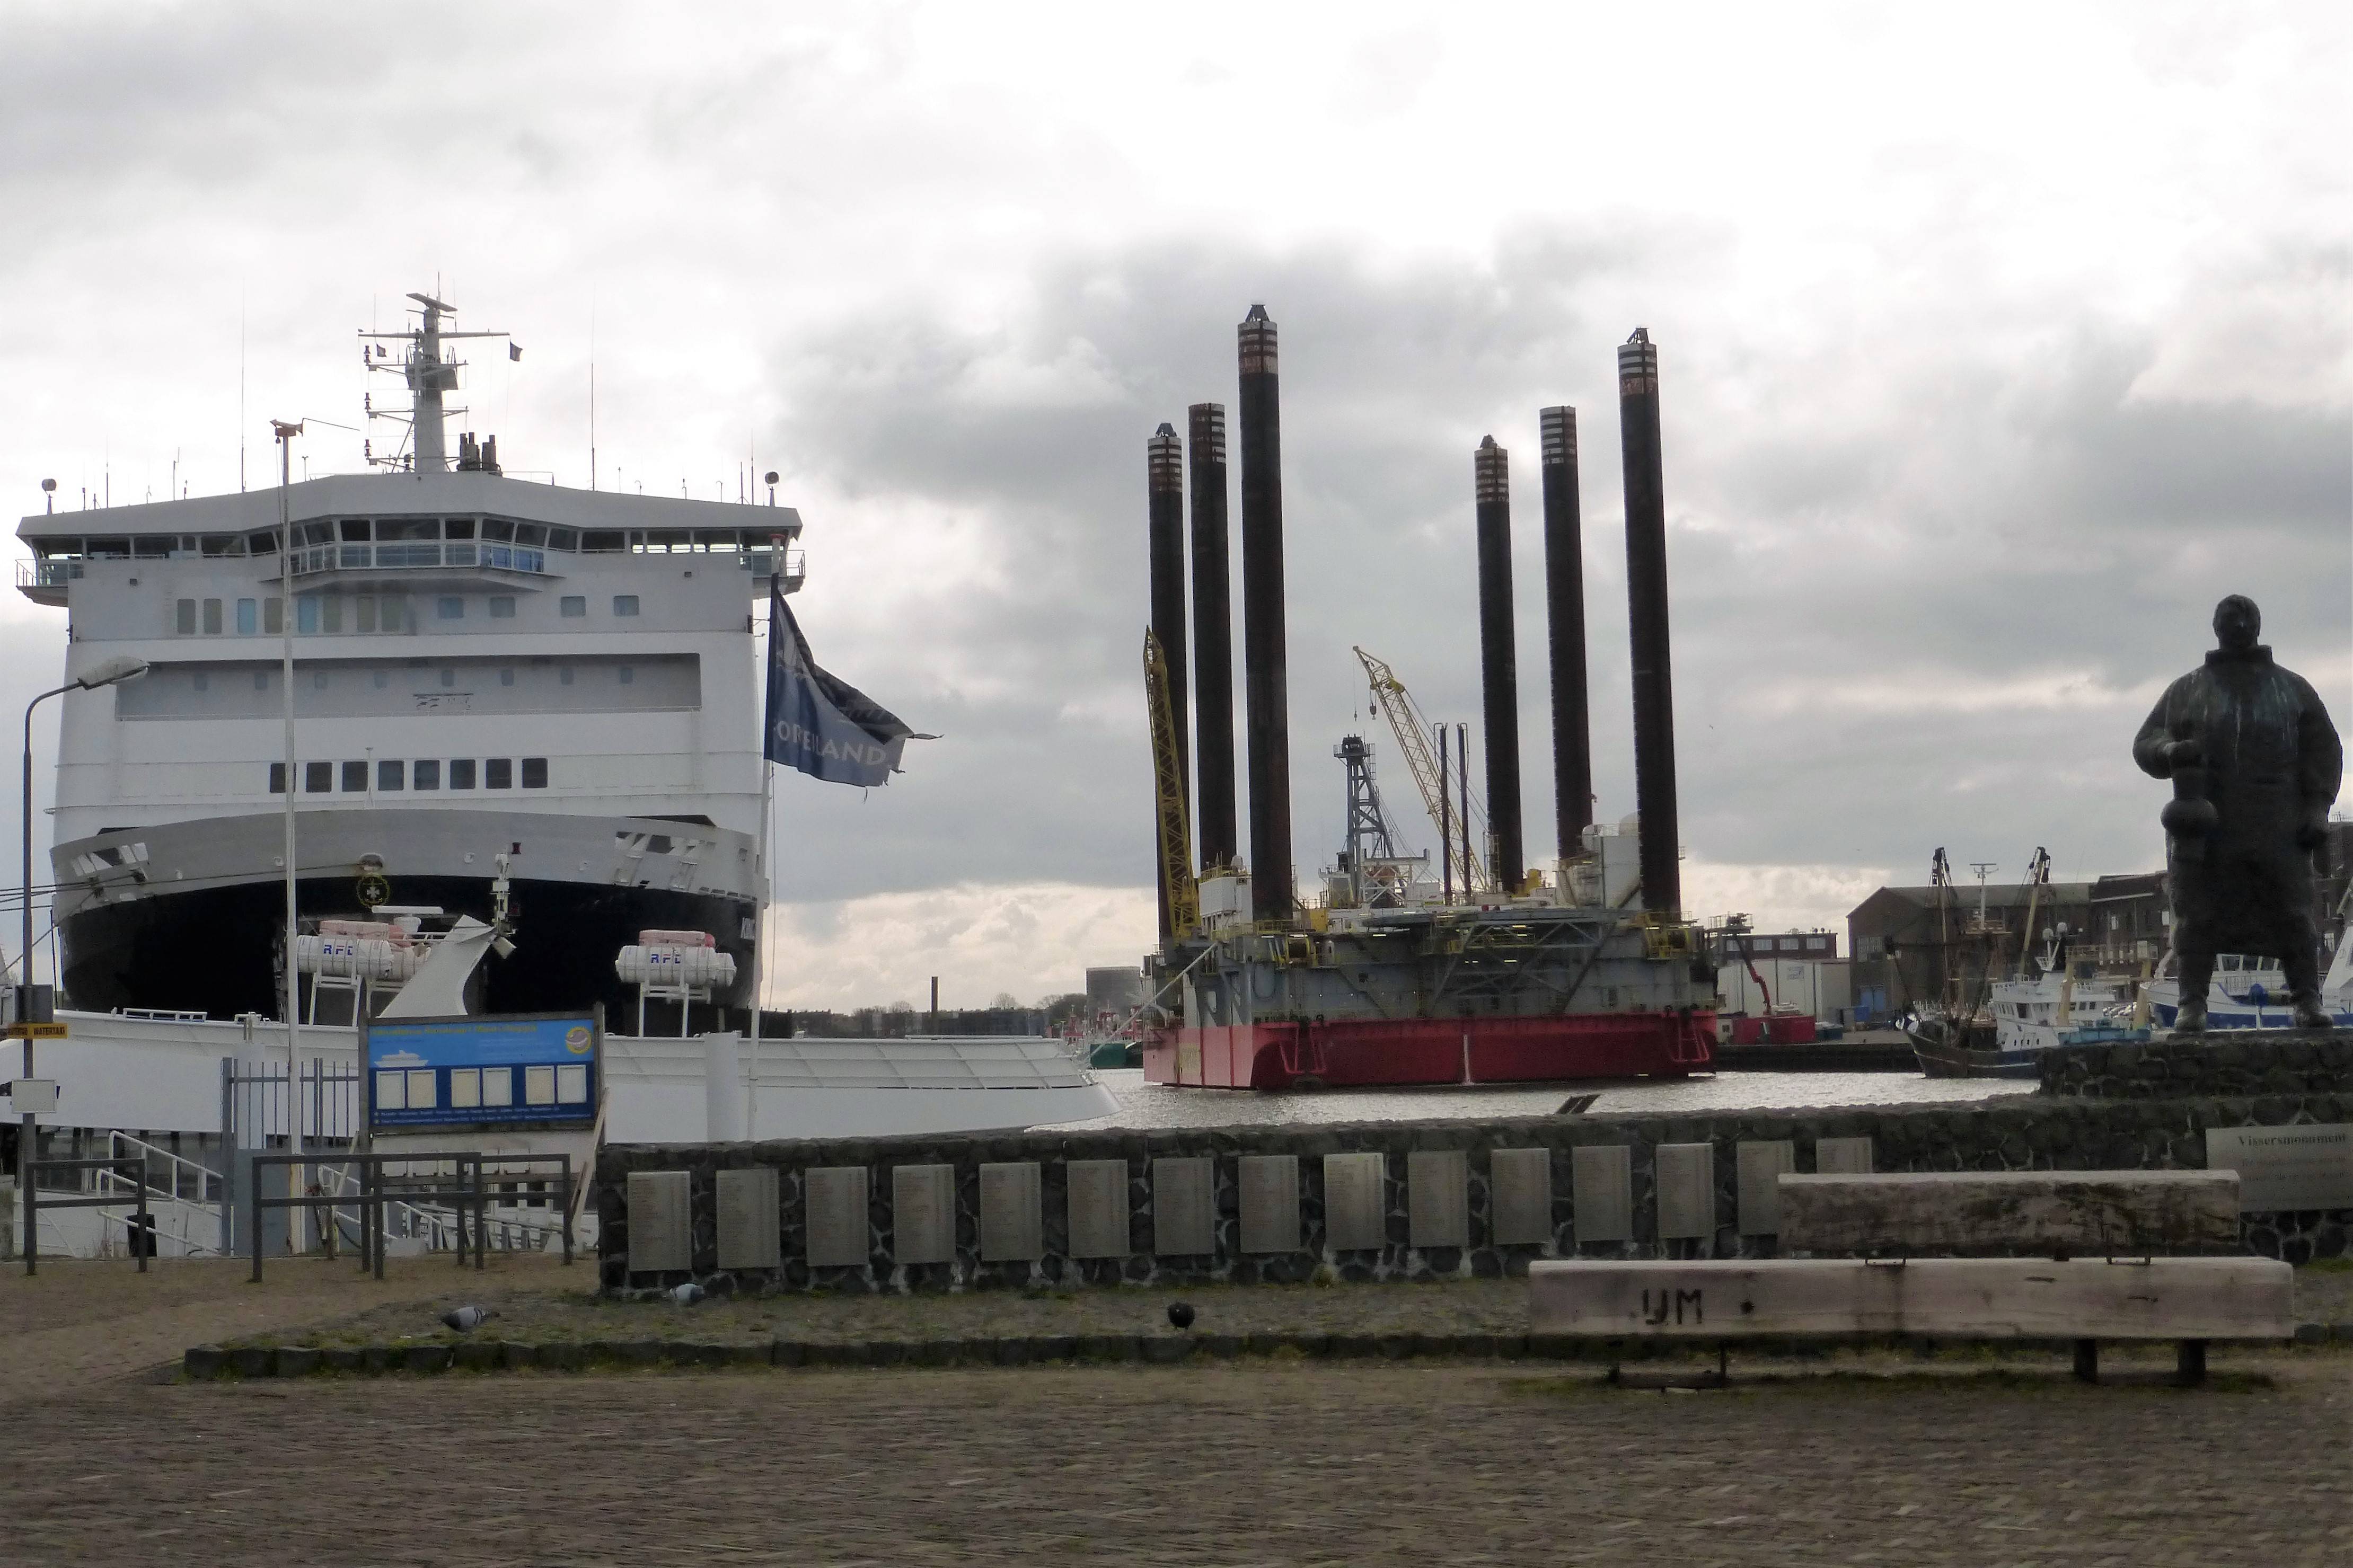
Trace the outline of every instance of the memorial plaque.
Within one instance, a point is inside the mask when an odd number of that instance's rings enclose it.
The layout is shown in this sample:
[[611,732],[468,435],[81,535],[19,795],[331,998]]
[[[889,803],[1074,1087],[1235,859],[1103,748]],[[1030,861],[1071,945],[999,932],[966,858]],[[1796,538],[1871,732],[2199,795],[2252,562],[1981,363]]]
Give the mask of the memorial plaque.
[[1874,1160],[1873,1142],[1870,1136],[1820,1138],[1816,1142],[1816,1173],[1821,1174],[1873,1174]]
[[627,1177],[628,1268],[632,1273],[686,1270],[691,1268],[691,1236],[690,1175],[685,1172],[630,1172]]
[[1713,1237],[1715,1228],[1713,1143],[1660,1144],[1655,1151],[1657,1234],[1662,1240]]
[[1377,1250],[1386,1246],[1385,1157],[1377,1152],[1353,1152],[1324,1156],[1325,1244],[1330,1250]]
[[1740,1142],[1736,1146],[1737,1229],[1742,1236],[1773,1236],[1780,1233],[1779,1174],[1795,1172],[1795,1142],[1788,1141]]
[[811,1167],[805,1172],[806,1247],[810,1267],[865,1267],[871,1261],[868,1168],[860,1167]]
[[1293,1155],[1245,1155],[1239,1158],[1240,1246],[1244,1255],[1296,1252],[1301,1245],[1297,1157]]
[[1043,1258],[1040,1167],[1037,1162],[982,1163],[979,1172],[979,1250],[983,1261],[1034,1261]]
[[779,1173],[773,1168],[721,1170],[716,1176],[717,1264],[721,1269],[778,1268],[781,1264]]
[[1490,1227],[1493,1245],[1544,1245],[1553,1238],[1551,1152],[1542,1148],[1495,1150],[1490,1156]]
[[2307,1124],[2208,1130],[2205,1135],[2208,1170],[2237,1172],[2240,1182],[2239,1207],[2243,1214],[2353,1208],[2353,1124]]
[[893,1228],[892,1258],[899,1265],[955,1262],[955,1168],[951,1165],[908,1165],[894,1168],[892,1207]]
[[1065,1164],[1069,1256],[1074,1258],[1124,1258],[1130,1253],[1130,1222],[1127,1163],[1123,1159],[1071,1161]]
[[1216,1253],[1215,1164],[1211,1156],[1155,1158],[1152,1166],[1151,1187],[1153,1252],[1155,1257],[1208,1257]]
[[1572,1152],[1572,1199],[1574,1233],[1577,1243],[1630,1240],[1634,1236],[1631,1194],[1631,1149],[1628,1145],[1576,1147]]
[[1470,1231],[1467,1154],[1461,1151],[1413,1151],[1408,1155],[1408,1204],[1410,1244],[1414,1248],[1467,1247]]

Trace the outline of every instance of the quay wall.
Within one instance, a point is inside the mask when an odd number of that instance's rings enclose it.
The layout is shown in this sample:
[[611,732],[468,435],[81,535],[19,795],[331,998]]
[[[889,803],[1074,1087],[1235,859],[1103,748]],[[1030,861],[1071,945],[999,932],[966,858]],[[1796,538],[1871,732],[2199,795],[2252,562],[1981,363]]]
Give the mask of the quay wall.
[[2302,1032],[2265,1030],[2172,1037],[2145,1042],[2073,1046],[2042,1052],[2039,1061],[2040,1093],[2051,1096],[2097,1099],[2179,1099],[2327,1094],[2353,1096],[2353,1031]]
[[[1747,1258],[1774,1254],[1773,1174],[1819,1170],[1823,1140],[1871,1140],[1864,1167],[1853,1143],[1831,1146],[1857,1168],[1904,1172],[2204,1168],[2207,1129],[2341,1122],[2353,1117],[2352,1090],[2219,1098],[2107,1099],[2029,1094],[1948,1105],[1736,1111],[1685,1116],[1577,1115],[1476,1121],[1396,1121],[1223,1129],[1121,1130],[695,1145],[608,1145],[595,1172],[602,1288],[634,1295],[694,1279],[713,1291],[881,1291],[1467,1278],[1522,1273],[1532,1258]],[[721,1172],[775,1172],[774,1266],[721,1268]],[[2353,1209],[2242,1215],[2241,1242],[2249,1252],[2299,1263],[2347,1255]],[[684,1194],[659,1222],[685,1267],[631,1271],[630,1173],[683,1173]],[[837,1196],[821,1220],[828,1246],[858,1253],[858,1263],[810,1265],[812,1170],[863,1171],[864,1211],[847,1215]],[[1168,1184],[1166,1226],[1207,1237],[1208,1250],[1172,1256],[1156,1243],[1155,1189]],[[927,1210],[902,1223],[893,1201],[908,1166]],[[902,1245],[921,1231],[948,1260],[905,1263],[926,1248]],[[1296,1235],[1271,1251],[1266,1237],[1295,1214]],[[728,1221],[740,1250],[746,1224],[739,1197]],[[1190,1159],[1188,1192],[1167,1182]],[[842,1178],[827,1176],[821,1191],[839,1194]],[[1621,1157],[1577,1152],[1622,1146]]]

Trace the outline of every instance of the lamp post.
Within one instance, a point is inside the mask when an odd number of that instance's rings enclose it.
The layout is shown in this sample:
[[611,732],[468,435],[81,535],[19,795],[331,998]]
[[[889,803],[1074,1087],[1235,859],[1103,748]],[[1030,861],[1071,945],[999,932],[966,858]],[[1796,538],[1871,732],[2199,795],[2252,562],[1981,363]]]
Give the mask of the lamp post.
[[[133,657],[119,657],[100,663],[65,685],[38,694],[26,705],[24,731],[22,809],[23,939],[20,959],[21,983],[16,993],[16,1021],[28,1026],[32,1022],[34,987],[32,963],[34,938],[32,858],[33,772],[32,727],[34,710],[42,700],[69,691],[94,689],[117,685],[147,673],[149,662]],[[18,1177],[23,1202],[23,1221],[28,1273],[32,1272],[38,1241],[33,1230],[35,1220],[33,1163],[37,1134],[36,1114],[28,1110],[22,1115]],[[22,1078],[34,1077],[35,1047],[28,1027],[22,1044]]]
[[[298,880],[296,807],[297,760],[294,701],[294,633],[297,606],[293,591],[294,560],[290,524],[290,446],[293,438],[303,434],[307,421],[270,421],[281,455],[278,558],[280,567],[281,689],[284,755],[283,838],[285,911],[284,948],[285,1012],[288,1043],[287,1114],[290,1153],[303,1152],[299,1068]],[[289,1210],[289,1224],[296,1252],[302,1251],[307,1231],[307,1210]],[[299,1187],[304,1173],[300,1165],[289,1169],[289,1180]]]

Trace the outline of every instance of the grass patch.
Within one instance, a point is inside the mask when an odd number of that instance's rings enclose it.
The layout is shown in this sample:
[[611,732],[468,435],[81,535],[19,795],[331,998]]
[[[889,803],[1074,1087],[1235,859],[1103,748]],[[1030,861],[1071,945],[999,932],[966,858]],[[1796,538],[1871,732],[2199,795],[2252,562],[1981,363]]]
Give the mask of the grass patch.
[[2353,1273],[2353,1257],[2340,1257],[2310,1261],[2302,1267],[2306,1271],[2327,1274]]

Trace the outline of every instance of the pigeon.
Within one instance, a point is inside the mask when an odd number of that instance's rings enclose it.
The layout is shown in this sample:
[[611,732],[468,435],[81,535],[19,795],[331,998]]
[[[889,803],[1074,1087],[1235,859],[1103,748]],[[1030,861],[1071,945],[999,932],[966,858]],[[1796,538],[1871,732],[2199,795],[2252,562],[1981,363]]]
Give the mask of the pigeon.
[[672,1289],[666,1293],[672,1301],[682,1306],[691,1306],[703,1300],[708,1292],[699,1284],[690,1280]]
[[439,1321],[448,1328],[461,1332],[470,1332],[486,1321],[500,1315],[493,1310],[477,1305],[465,1305],[443,1313]]
[[1166,1310],[1168,1321],[1177,1330],[1189,1330],[1196,1318],[1195,1309],[1187,1303],[1180,1301],[1172,1304]]

